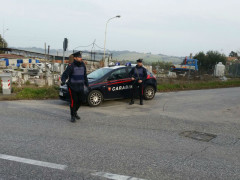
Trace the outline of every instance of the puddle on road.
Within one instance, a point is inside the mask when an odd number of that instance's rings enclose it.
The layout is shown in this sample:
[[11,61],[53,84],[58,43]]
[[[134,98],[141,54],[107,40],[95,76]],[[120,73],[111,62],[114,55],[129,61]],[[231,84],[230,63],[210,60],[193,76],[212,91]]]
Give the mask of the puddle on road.
[[217,137],[217,135],[207,133],[194,131],[185,131],[181,133],[178,135],[190,138],[195,140],[208,142]]

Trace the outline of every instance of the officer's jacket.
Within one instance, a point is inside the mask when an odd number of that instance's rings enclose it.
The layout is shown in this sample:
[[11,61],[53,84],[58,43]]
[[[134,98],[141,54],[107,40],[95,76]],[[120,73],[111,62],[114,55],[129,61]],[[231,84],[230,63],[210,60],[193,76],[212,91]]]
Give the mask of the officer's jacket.
[[88,88],[88,80],[86,71],[86,67],[84,63],[85,62],[79,62],[74,60],[74,62],[68,65],[66,69],[62,75],[61,80],[64,84],[68,78],[68,80],[67,85],[74,91],[82,91],[85,84]]
[[130,77],[134,77],[136,81],[141,80],[144,82],[147,78],[147,71],[144,67],[136,65],[136,67],[133,67],[130,72],[130,74],[129,72]]

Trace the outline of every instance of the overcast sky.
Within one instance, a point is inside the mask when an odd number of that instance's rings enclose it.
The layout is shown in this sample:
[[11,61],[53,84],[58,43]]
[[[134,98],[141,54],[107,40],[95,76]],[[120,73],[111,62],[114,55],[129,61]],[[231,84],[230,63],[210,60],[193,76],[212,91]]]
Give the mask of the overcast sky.
[[[69,49],[90,44],[96,39],[96,43],[103,48],[104,41],[104,34],[106,21],[110,18],[116,15],[121,15],[121,19],[114,19],[109,23],[107,37],[107,49],[114,50],[128,50],[133,51],[159,53],[169,55],[184,56],[201,51],[216,50],[228,54],[232,50],[240,50],[240,14],[239,10],[240,4],[240,0],[6,0],[0,0],[1,4],[0,19],[0,26],[10,29],[4,35],[10,46],[19,47],[44,47],[44,41],[53,48],[62,48],[63,37],[69,38]],[[2,27],[0,33],[2,34]]]

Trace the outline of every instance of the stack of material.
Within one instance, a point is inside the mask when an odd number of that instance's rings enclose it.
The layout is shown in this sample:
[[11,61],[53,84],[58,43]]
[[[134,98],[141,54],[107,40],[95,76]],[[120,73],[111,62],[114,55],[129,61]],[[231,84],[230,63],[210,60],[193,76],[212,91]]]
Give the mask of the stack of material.
[[28,69],[28,74],[31,76],[37,76],[39,72],[39,70],[37,69]]
[[35,85],[39,86],[37,87],[41,87],[45,86],[46,82],[44,79],[35,79]]
[[5,68],[6,66],[6,62],[4,60],[0,60],[0,67],[4,68],[3,67]]
[[225,74],[225,65],[222,64],[222,62],[219,62],[216,66],[215,64],[214,76],[217,77],[223,77]]

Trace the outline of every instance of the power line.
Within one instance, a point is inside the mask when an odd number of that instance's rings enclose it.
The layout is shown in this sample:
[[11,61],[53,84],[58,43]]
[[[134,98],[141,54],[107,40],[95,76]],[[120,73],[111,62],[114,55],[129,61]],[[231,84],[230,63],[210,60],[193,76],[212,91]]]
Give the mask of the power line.
[[[100,48],[101,49],[105,49],[99,46],[95,43],[96,47]],[[105,50],[111,53],[111,51],[107,49]]]
[[95,43],[92,43],[86,46],[79,46],[74,48],[73,50],[74,50],[80,47],[89,47],[93,45]]
[[93,51],[93,48],[95,52],[95,46],[96,38],[93,43],[93,45],[91,51]]
[[100,48],[101,49],[105,49],[99,46],[95,43],[96,47]]
[[[99,46],[99,45],[96,44],[96,39],[93,41],[94,42],[86,46],[78,46],[73,49],[73,51],[76,50],[76,49],[82,47],[80,48],[84,48],[92,46],[91,48],[91,52],[93,52],[93,49],[95,52],[95,49],[96,51],[95,46],[100,49],[103,50],[104,50],[104,48]],[[110,54],[111,53],[110,50],[106,49],[106,52],[107,50]]]

